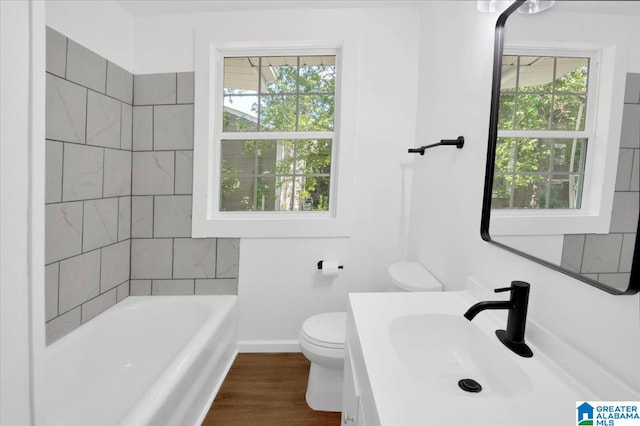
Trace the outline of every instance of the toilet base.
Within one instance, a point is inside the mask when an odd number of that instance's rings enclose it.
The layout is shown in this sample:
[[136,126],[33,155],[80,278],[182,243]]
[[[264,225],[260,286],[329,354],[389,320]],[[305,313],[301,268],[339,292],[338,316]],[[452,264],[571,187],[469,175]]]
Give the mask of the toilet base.
[[340,412],[342,408],[342,398],[343,368],[330,368],[324,367],[312,362],[310,367],[308,383],[306,394],[306,401],[310,408],[317,411],[321,411]]

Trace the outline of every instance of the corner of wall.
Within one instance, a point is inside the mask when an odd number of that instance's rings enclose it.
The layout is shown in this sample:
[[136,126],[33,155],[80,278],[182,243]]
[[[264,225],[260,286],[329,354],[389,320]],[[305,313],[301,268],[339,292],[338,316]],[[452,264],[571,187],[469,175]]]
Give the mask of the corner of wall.
[[129,71],[133,71],[134,19],[119,4],[112,0],[86,0],[82,1],[68,0],[58,0],[56,1],[47,1],[45,5],[45,17],[46,25]]

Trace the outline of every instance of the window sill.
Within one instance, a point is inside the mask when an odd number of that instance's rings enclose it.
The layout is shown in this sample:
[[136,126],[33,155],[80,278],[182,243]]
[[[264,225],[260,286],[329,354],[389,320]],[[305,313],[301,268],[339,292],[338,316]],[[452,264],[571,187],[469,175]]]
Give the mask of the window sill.
[[346,219],[313,216],[315,217],[286,218],[246,217],[218,217],[206,220],[193,220],[192,234],[194,238],[206,237],[241,238],[303,238],[350,237],[352,228],[350,222]]
[[542,211],[538,210],[503,210],[491,212],[491,223],[489,232],[492,237],[499,236],[528,235],[550,235],[573,234],[605,234],[609,232],[610,214],[588,214],[583,211],[565,210]]

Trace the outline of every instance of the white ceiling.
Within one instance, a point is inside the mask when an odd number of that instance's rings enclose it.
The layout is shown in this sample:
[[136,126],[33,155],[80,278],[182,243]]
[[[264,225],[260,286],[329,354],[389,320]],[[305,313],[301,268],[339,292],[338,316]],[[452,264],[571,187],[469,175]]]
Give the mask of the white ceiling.
[[[233,11],[281,9],[321,8],[385,7],[398,6],[414,6],[429,3],[429,0],[115,0],[124,10],[134,18],[138,18],[162,15]],[[576,12],[640,16],[640,1],[632,1],[628,0],[618,1],[609,0],[601,1],[576,1],[560,0],[555,3],[553,10],[565,12]]]
[[234,11],[255,10],[284,9],[319,8],[340,8],[407,6],[422,4],[424,1],[414,0],[297,0],[115,0],[125,11],[135,18],[163,15]]

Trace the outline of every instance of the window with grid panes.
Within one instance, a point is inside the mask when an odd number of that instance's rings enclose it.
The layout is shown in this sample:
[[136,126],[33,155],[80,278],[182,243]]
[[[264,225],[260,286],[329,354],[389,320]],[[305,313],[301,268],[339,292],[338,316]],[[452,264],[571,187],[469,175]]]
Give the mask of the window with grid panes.
[[222,128],[217,135],[220,143],[219,212],[328,212],[332,201],[332,164],[334,153],[334,130],[336,94],[336,55],[228,56],[223,57],[223,90],[221,102]]
[[590,56],[560,56],[507,54],[503,56],[498,131],[493,190],[492,209],[580,209],[582,201],[587,145],[592,135],[593,127],[588,109],[590,98],[589,88],[590,78]]

